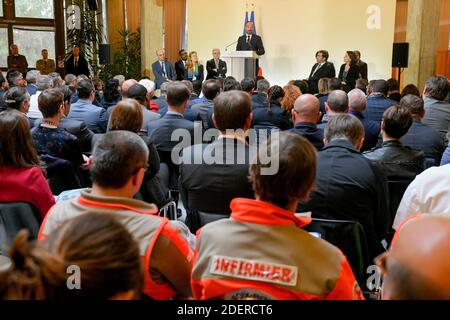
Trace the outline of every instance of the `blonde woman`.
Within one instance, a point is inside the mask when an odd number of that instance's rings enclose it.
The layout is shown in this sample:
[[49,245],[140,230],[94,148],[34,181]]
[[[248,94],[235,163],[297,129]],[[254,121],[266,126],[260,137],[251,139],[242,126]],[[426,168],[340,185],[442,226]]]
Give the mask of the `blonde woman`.
[[193,51],[189,53],[188,61],[186,66],[187,76],[188,80],[192,81],[196,80],[203,81],[204,79],[204,67],[203,65],[199,63],[197,52]]

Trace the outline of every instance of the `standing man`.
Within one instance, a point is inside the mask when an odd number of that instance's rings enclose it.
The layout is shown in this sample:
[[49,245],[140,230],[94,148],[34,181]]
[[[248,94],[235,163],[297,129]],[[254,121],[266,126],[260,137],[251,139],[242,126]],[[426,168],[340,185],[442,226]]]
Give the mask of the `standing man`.
[[48,74],[56,71],[55,61],[53,59],[49,59],[48,56],[48,50],[44,48],[41,52],[43,58],[37,61],[36,64],[36,69],[40,70],[41,75],[48,75]]
[[82,74],[88,77],[90,77],[90,73],[88,63],[85,58],[81,55],[80,54],[80,49],[78,46],[74,46],[72,55],[70,55],[65,64],[65,74],[73,74],[77,76],[81,75]]
[[227,70],[227,66],[226,62],[220,59],[220,55],[221,55],[220,49],[215,48],[212,52],[214,58],[208,61],[207,62],[206,67],[207,71],[207,75],[206,80],[210,79],[225,78],[226,76]]
[[7,57],[7,64],[8,70],[14,70],[19,72],[23,75],[27,74],[28,68],[28,63],[26,58],[24,55],[20,55],[18,46],[16,44],[12,44],[10,47],[11,53],[12,54]]
[[186,67],[187,62],[188,58],[188,53],[183,49],[179,51],[180,60],[175,63],[175,71],[176,69],[177,79],[178,81],[187,80]]
[[156,88],[159,89],[162,83],[175,81],[177,79],[177,75],[174,67],[171,62],[166,60],[165,49],[159,49],[156,53],[158,60],[152,64],[152,71],[155,77]]
[[357,61],[356,65],[360,68],[360,78],[367,80],[368,80],[368,64],[361,60],[361,55],[360,51],[357,50],[353,52],[356,54]]
[[318,94],[318,83],[320,79],[325,78],[334,78],[336,74],[335,68],[333,63],[327,61],[329,57],[329,52],[325,50],[321,50],[316,53],[316,64],[312,68],[310,75],[308,79],[310,86],[310,94]]
[[[254,25],[252,21],[248,21],[245,26],[245,35],[240,36],[237,44],[236,51],[255,51],[258,56],[264,55],[265,51],[261,37],[255,34],[254,33]],[[255,72],[254,76],[256,77],[258,75],[259,65],[259,59],[256,59],[255,64]],[[246,65],[245,69],[247,70],[249,65],[249,60],[253,63],[252,59],[246,59]],[[253,76],[251,75],[246,75],[247,76]]]

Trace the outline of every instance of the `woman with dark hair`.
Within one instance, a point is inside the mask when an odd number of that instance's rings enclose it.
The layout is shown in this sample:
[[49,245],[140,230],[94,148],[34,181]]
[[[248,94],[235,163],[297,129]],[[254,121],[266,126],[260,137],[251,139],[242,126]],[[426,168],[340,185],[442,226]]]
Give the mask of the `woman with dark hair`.
[[413,84],[407,84],[403,89],[401,93],[401,98],[405,97],[406,96],[411,94],[416,96],[421,97],[421,95],[419,89]]
[[272,86],[268,92],[268,108],[255,108],[253,111],[253,122],[252,126],[256,129],[272,129],[277,128],[281,130],[286,130],[292,127],[291,119],[287,112],[281,108],[281,102],[285,95],[284,90],[279,86]]
[[357,64],[357,59],[356,54],[352,51],[346,51],[344,58],[345,63],[341,66],[338,78],[341,80],[344,90],[344,91],[348,92],[353,89],[354,89],[356,84],[356,80],[360,78],[360,70]]
[[0,113],[0,202],[28,202],[35,206],[43,218],[55,202],[54,198],[40,166],[40,162],[31,142],[30,130],[27,117],[23,114],[15,110],[8,110]]
[[121,97],[119,90],[119,81],[116,79],[110,79],[106,84],[103,94],[103,97],[102,104],[106,109],[117,104],[120,101]]
[[[20,232],[16,238],[10,251],[12,264],[8,271],[0,274],[0,299],[9,300],[127,300],[139,298],[142,291],[143,273],[138,245],[126,228],[113,218],[105,214],[84,214],[66,222],[55,232],[42,242],[32,244],[28,243],[28,232],[24,230]],[[72,283],[69,278],[70,272],[78,270],[80,278]]]
[[[156,204],[160,208],[169,202],[169,199],[166,197],[167,191],[162,185],[157,175],[160,171],[160,159],[157,150],[150,137],[146,136],[140,136],[146,143],[149,150],[148,167],[140,191],[135,197],[139,199],[147,202]],[[142,127],[143,117],[142,109],[137,101],[133,99],[124,99],[117,104],[110,117],[109,124],[109,131],[119,130],[130,131],[138,134]],[[95,143],[100,136],[99,133],[93,137],[92,145],[93,147]]]

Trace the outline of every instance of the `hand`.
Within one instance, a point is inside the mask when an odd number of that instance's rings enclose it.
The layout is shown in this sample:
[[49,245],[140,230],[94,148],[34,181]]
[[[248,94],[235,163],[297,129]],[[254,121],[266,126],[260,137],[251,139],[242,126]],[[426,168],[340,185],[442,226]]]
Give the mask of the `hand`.
[[83,169],[84,170],[89,170],[91,168],[92,164],[92,156],[88,157],[87,156],[83,154],[84,155],[82,155],[85,162],[79,167]]

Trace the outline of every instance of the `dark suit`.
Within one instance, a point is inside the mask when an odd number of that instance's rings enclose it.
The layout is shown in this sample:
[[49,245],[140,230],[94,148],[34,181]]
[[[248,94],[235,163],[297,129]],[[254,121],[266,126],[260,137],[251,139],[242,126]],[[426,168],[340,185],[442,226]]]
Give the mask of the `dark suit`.
[[75,64],[75,58],[73,54],[66,60],[65,65],[65,73],[68,74],[73,74],[77,76],[81,74],[85,75],[90,78],[90,73],[88,63],[84,57],[80,54],[78,58],[78,63],[76,67]]
[[252,127],[257,129],[270,128],[278,128],[281,130],[286,130],[292,127],[290,115],[285,112],[278,104],[272,103],[271,111],[269,112],[267,108],[254,108],[252,112],[253,112],[253,118]]
[[317,150],[319,151],[323,149],[324,145],[323,138],[324,140],[324,130],[317,127],[316,124],[303,122],[302,122],[295,124],[293,128],[289,130],[290,132],[295,133],[301,136],[302,136],[312,143]]
[[[202,119],[199,113],[193,110],[189,109],[185,109],[183,115],[186,120],[193,121],[202,121]],[[164,108],[158,110],[158,115],[159,113],[162,117],[163,116],[168,112],[168,107],[164,107]]]
[[395,101],[387,98],[381,93],[377,92],[373,93],[367,97],[367,104],[366,109],[364,112],[364,116],[368,119],[376,122],[381,124],[382,117],[385,110],[394,105],[399,104]]
[[346,84],[343,87],[345,92],[348,92],[355,88],[357,78],[358,80],[360,76],[360,70],[358,66],[354,64],[350,66],[346,77],[344,77],[345,65],[345,64],[341,65],[341,66],[338,78]]
[[256,93],[251,96],[252,101],[252,109],[263,108],[268,108],[268,95],[264,93]]
[[[265,51],[261,37],[257,35],[253,34],[251,38],[249,43],[247,43],[247,35],[240,36],[236,47],[236,51],[255,51],[257,55],[261,56],[265,54]],[[254,77],[258,75],[259,65],[259,59],[256,59],[255,64],[255,73]],[[250,62],[253,63],[252,59],[246,59],[246,68],[247,70],[247,66]]]
[[326,62],[314,73],[318,65],[318,63],[314,64],[311,71],[310,75],[308,79],[310,86],[310,94],[314,94],[318,93],[318,81],[322,78],[334,78],[336,74],[335,67],[333,63],[330,62]]
[[386,178],[379,168],[361,155],[351,143],[346,140],[339,139],[329,143],[319,154],[316,187],[309,200],[306,204],[298,206],[298,212],[305,212],[312,211],[312,218],[319,218],[357,221],[363,226],[366,236],[370,253],[370,258],[374,258],[384,251],[381,241],[385,238],[390,222],[388,210],[388,195]]
[[4,95],[6,91],[4,89],[0,88],[0,111],[2,111],[6,109],[6,107],[4,99]]
[[16,55],[18,56],[13,55],[9,55],[7,58],[7,64],[8,70],[14,70],[18,71],[23,74],[26,74],[28,70],[28,63],[26,57],[23,55]]
[[377,144],[378,138],[380,134],[380,123],[366,119],[362,113],[350,111],[349,114],[350,114],[356,117],[360,120],[364,127],[365,135],[365,139],[362,147],[360,151],[362,152],[370,150],[376,146]]
[[[86,125],[84,122],[72,119],[66,118],[61,118],[59,127],[64,129],[76,136],[82,152],[87,153],[91,151],[91,146],[93,145],[92,141],[94,134]],[[38,126],[42,123],[42,119],[38,119],[34,122],[34,126]]]
[[184,65],[183,60],[180,60],[175,63],[175,70],[177,75],[177,79],[178,81],[187,80],[187,72]]
[[[248,179],[249,161],[250,157],[249,146],[239,140],[232,138],[219,138],[211,144],[196,145],[187,148],[183,150],[183,159],[189,159],[183,162],[180,167],[180,191],[183,203],[187,210],[199,210],[207,213],[226,214],[231,214],[230,204],[231,200],[238,197],[249,198],[254,198],[254,193],[251,185]],[[203,154],[209,154],[220,163],[206,164],[203,158]]]
[[155,81],[156,87],[158,90],[160,88],[162,83],[166,82],[169,80],[175,81],[177,79],[177,75],[174,67],[172,63],[166,60],[163,62],[165,67],[166,74],[164,77],[163,73],[163,69],[161,65],[161,61],[158,60],[152,64],[152,71],[155,77]]
[[368,65],[364,61],[360,60],[357,64],[360,70],[360,77],[363,79],[368,80]]
[[216,68],[215,60],[213,59],[207,61],[206,67],[207,71],[207,75],[206,80],[220,78],[218,77],[224,78],[226,77],[227,69],[227,65],[225,61],[219,59],[218,68]]
[[211,125],[210,119],[213,112],[214,104],[212,100],[207,100],[203,102],[196,104],[191,107],[191,110],[198,112],[202,120],[203,124],[203,128],[206,129],[210,128],[210,123]]

